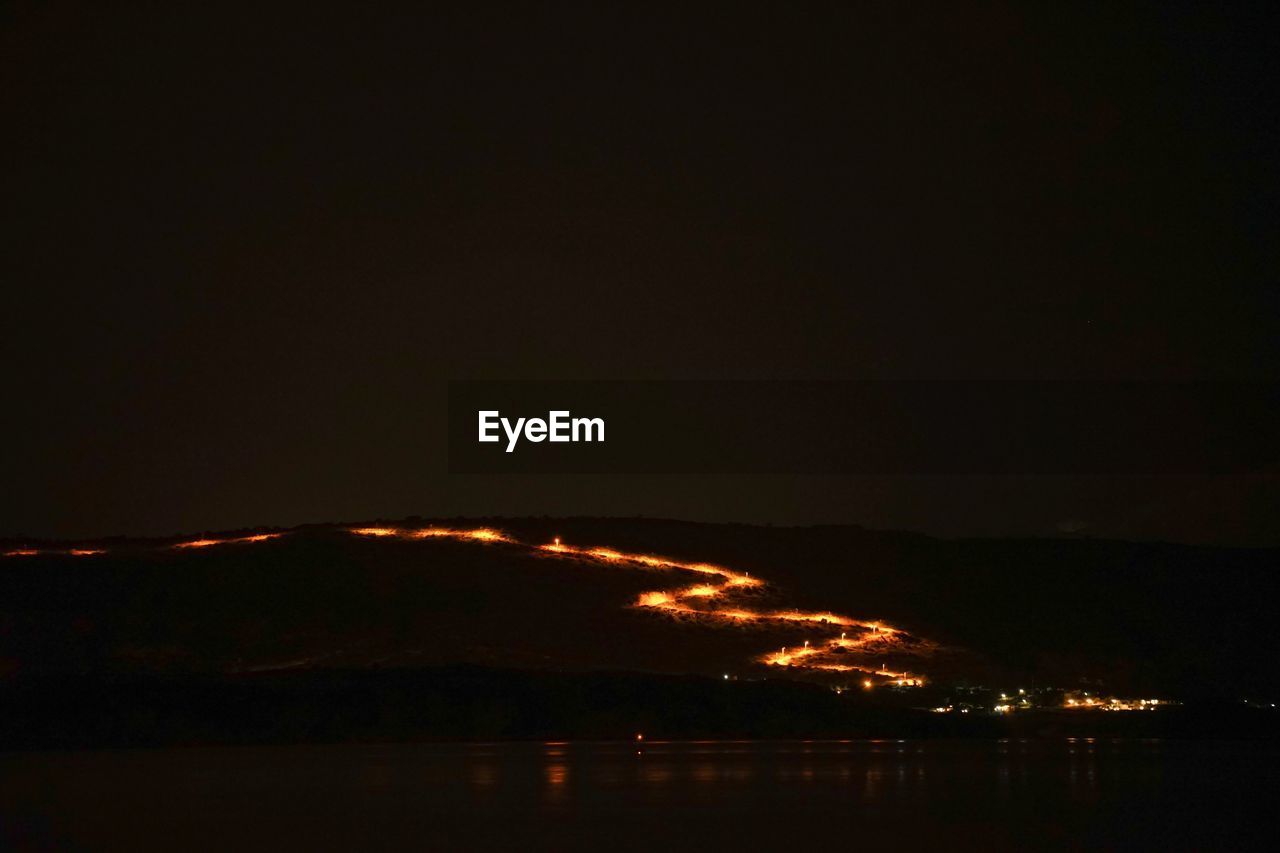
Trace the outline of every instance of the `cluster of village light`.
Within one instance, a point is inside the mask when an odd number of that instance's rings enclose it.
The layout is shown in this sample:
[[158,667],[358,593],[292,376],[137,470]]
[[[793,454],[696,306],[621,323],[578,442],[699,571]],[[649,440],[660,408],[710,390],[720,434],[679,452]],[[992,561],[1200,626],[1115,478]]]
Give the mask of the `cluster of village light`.
[[1055,689],[1044,689],[1036,692],[1046,695],[1047,701],[1041,701],[1019,688],[1016,697],[1002,691],[994,703],[989,706],[964,702],[947,704],[929,709],[937,713],[956,713],[987,712],[1003,715],[1022,710],[1045,710],[1049,709],[1115,711],[1149,711],[1178,703],[1165,699],[1125,699],[1114,697],[1102,697],[1085,692],[1074,692]]
[[1170,704],[1167,700],[1153,699],[1123,699],[1115,697],[1109,697],[1105,698],[1093,696],[1086,692],[1079,696],[1071,695],[1064,698],[1064,705],[1069,708],[1092,709],[1107,711],[1135,711],[1156,710],[1159,706]]
[[[1006,714],[1017,708],[1032,708],[1031,701],[1027,696],[1025,689],[1020,688],[1017,692],[1019,698],[1015,699],[1008,694],[1003,692],[999,693],[999,702],[991,707],[992,712],[998,714]],[[976,707],[965,703],[958,705],[950,704],[929,709],[936,713],[968,713]]]

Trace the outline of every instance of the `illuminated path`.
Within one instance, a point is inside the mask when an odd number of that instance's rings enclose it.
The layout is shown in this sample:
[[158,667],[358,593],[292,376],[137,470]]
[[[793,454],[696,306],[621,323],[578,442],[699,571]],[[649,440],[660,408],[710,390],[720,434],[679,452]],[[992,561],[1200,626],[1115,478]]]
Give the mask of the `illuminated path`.
[[[219,545],[261,542],[285,536],[284,532],[277,532],[217,539],[205,538],[183,541],[158,547],[162,550],[177,550],[205,548]],[[53,549],[20,548],[0,552],[0,557],[22,557],[50,555],[86,557],[106,554],[107,550],[103,548],[71,548]]]
[[[486,543],[496,542],[597,565],[683,573],[694,576],[697,582],[640,594],[633,606],[677,618],[703,620],[746,627],[810,626],[821,635],[800,645],[783,647],[756,657],[755,662],[767,665],[828,672],[863,673],[865,686],[889,682],[904,686],[920,686],[923,676],[868,662],[873,658],[891,654],[927,655],[938,649],[936,644],[879,622],[862,621],[830,612],[752,609],[742,604],[746,592],[766,586],[763,580],[710,563],[688,563],[657,556],[622,552],[606,548],[579,548],[562,544],[559,539],[547,545],[528,545],[490,528],[458,529],[432,526],[423,528],[371,527],[350,528],[349,533],[365,537],[387,537],[406,540],[448,539]],[[228,538],[200,538],[157,547],[167,550],[200,549],[226,545],[258,543],[287,535],[283,531]],[[19,549],[2,552],[3,557],[50,555],[88,557],[107,553],[103,548]],[[863,659],[856,663],[849,662],[851,657]]]
[[604,566],[682,572],[698,576],[698,583],[641,593],[633,605],[679,618],[699,619],[751,627],[808,625],[820,630],[824,637],[761,655],[754,660],[765,665],[832,672],[858,672],[869,676],[863,683],[867,688],[875,683],[871,677],[903,686],[920,686],[924,680],[920,675],[863,662],[849,663],[850,656],[880,656],[890,654],[927,654],[937,649],[936,645],[879,622],[862,621],[830,612],[750,609],[735,602],[748,590],[764,587],[763,580],[713,564],[682,562],[659,556],[623,552],[607,548],[577,548],[559,542],[535,546],[521,543],[494,529],[365,527],[350,529],[354,535],[408,539],[448,538],[481,542],[500,542]]

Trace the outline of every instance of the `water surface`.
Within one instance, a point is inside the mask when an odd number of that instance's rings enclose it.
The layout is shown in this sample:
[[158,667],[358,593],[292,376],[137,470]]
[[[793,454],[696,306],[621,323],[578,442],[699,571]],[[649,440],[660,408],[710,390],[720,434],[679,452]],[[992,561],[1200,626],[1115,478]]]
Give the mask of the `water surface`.
[[1263,743],[1066,739],[1058,741],[943,741],[379,744],[20,753],[0,755],[0,841],[6,849],[333,850],[678,850],[862,848],[1006,849],[1155,848],[1184,850],[1265,847],[1277,837],[1275,747]]

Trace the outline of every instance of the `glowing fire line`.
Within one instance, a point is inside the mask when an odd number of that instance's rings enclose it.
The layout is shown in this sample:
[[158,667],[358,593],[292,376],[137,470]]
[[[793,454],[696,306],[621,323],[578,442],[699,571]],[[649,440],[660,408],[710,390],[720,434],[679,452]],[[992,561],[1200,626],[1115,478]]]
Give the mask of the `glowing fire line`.
[[[845,653],[883,653],[902,648],[908,639],[914,642],[916,652],[931,649],[931,645],[880,622],[858,620],[827,611],[759,610],[738,606],[716,606],[747,590],[763,587],[764,581],[714,564],[683,562],[659,556],[623,552],[604,547],[580,548],[562,544],[558,538],[552,544],[529,546],[490,528],[460,529],[434,527],[415,529],[388,527],[351,528],[350,532],[356,535],[405,539],[443,538],[505,543],[588,562],[660,570],[689,572],[706,577],[702,582],[673,589],[642,592],[632,606],[661,612],[674,617],[708,619],[737,624],[808,624],[841,631],[840,636],[812,646],[807,640],[802,647],[764,654],[754,659],[760,664],[834,672],[858,672],[886,679],[901,686],[920,686],[923,677],[879,666],[848,663]],[[824,659],[843,655],[839,662]]]
[[[183,541],[158,547],[163,550],[201,549],[219,545],[256,543],[274,539],[284,536],[285,532],[274,532],[227,538],[202,538]],[[102,555],[109,552],[104,548],[79,547],[54,549],[20,548],[0,552],[0,557],[22,557],[56,555],[81,557]]]
[[270,533],[266,534],[257,534],[248,536],[222,539],[211,539],[205,538],[187,541],[174,544],[169,547],[177,549],[203,548],[220,545],[243,543],[255,543],[282,537],[284,533]]
[[[735,596],[765,586],[763,580],[713,564],[685,562],[652,555],[623,552],[603,547],[579,548],[562,544],[558,538],[551,544],[535,546],[520,542],[493,528],[460,529],[434,526],[419,528],[369,526],[350,528],[348,533],[367,537],[418,540],[447,538],[462,541],[509,544],[582,561],[654,570],[686,572],[702,576],[700,582],[672,589],[642,592],[632,606],[682,618],[707,619],[741,625],[806,624],[841,633],[815,644],[805,641],[801,647],[788,647],[756,657],[754,661],[766,665],[834,672],[858,672],[879,677],[902,686],[919,686],[924,680],[918,675],[890,670],[887,666],[861,665],[826,658],[854,654],[887,653],[911,643],[913,652],[932,651],[934,645],[879,622],[862,621],[827,611],[760,610],[728,605]],[[200,549],[231,544],[259,543],[286,535],[282,531],[227,538],[198,538],[160,547],[173,550]],[[0,552],[1,557],[21,557],[43,555],[91,556],[107,553],[106,549],[85,547],[56,549],[21,548]],[[870,687],[874,683],[866,679],[863,686]]]

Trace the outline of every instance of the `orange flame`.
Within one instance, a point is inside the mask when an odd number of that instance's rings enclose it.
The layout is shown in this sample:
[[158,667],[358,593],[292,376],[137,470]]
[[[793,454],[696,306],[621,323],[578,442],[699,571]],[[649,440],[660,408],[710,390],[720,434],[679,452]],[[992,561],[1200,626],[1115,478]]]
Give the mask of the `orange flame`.
[[362,528],[352,528],[350,532],[357,535],[379,537],[399,536],[401,532],[394,528],[380,527],[364,527]]
[[[827,611],[780,610],[765,611],[736,606],[707,606],[712,602],[729,599],[749,590],[765,586],[762,580],[709,563],[684,562],[660,556],[624,552],[604,547],[580,548],[564,545],[557,536],[552,544],[535,546],[541,550],[587,561],[668,571],[681,571],[717,578],[717,582],[699,583],[670,590],[651,591],[640,594],[633,605],[681,617],[717,620],[737,624],[794,623],[845,629],[822,644],[805,641],[802,647],[761,655],[755,660],[766,665],[839,672],[861,672],[883,678],[900,686],[919,686],[925,682],[921,676],[892,671],[884,665],[877,667],[825,659],[832,655],[867,652],[874,649],[877,654],[910,644],[914,653],[936,649],[935,645],[877,621],[869,623]],[[417,540],[437,538],[522,545],[502,532],[491,528],[457,529],[434,526],[416,529],[382,526],[349,527],[353,535]],[[172,549],[204,548],[227,544],[263,542],[286,535],[278,532],[226,538],[202,538],[171,544]],[[33,556],[46,553],[86,556],[107,553],[103,548],[78,548],[47,552],[29,547],[0,552],[3,557]],[[1071,704],[1097,704],[1097,700],[1074,700]]]
[[349,529],[350,533],[363,536],[414,539],[445,538],[491,542],[511,542],[512,540],[501,532],[490,528],[480,528],[465,530],[432,526],[424,528],[411,529],[391,527],[362,527]]
[[[898,645],[901,640],[898,630],[877,622],[862,621],[827,611],[814,612],[798,610],[762,611],[739,607],[708,607],[705,603],[726,598],[743,590],[763,586],[759,579],[712,564],[684,562],[658,556],[623,552],[605,547],[579,548],[563,545],[558,537],[552,544],[538,546],[542,551],[611,564],[630,564],[646,568],[681,571],[717,576],[719,584],[703,583],[670,590],[651,591],[639,594],[634,606],[663,612],[673,616],[700,618],[739,623],[796,623],[845,628],[839,638],[828,641],[825,646],[809,646],[808,641],[802,649],[767,654],[757,658],[758,662],[774,666],[800,666],[810,669],[837,672],[855,671],[893,677],[903,686],[917,686],[921,681],[904,673],[890,673],[882,668],[821,660],[824,656],[848,650],[858,650],[874,645],[878,651]],[[857,637],[849,637],[850,629],[858,629]]]
[[205,538],[176,543],[170,547],[176,549],[203,548],[227,544],[254,543],[270,540],[283,536],[283,533],[265,533],[239,537],[216,539]]

